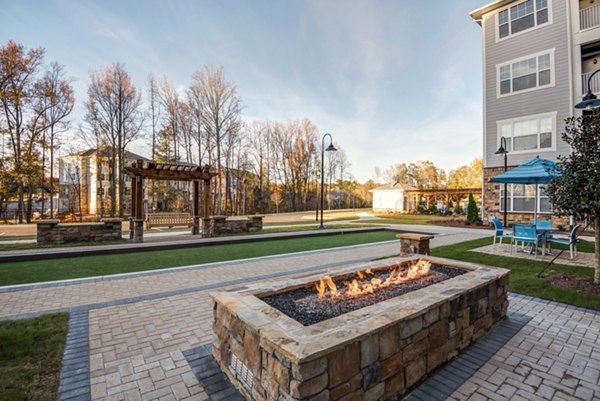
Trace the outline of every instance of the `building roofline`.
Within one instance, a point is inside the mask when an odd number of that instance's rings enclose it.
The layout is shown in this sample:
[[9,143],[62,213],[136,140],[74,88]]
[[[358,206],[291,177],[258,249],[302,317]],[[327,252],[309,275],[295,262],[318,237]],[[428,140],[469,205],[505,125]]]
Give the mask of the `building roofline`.
[[470,12],[469,14],[474,21],[481,25],[481,21],[483,16],[484,15],[495,10],[513,2],[517,0],[496,0],[492,2],[477,9]]

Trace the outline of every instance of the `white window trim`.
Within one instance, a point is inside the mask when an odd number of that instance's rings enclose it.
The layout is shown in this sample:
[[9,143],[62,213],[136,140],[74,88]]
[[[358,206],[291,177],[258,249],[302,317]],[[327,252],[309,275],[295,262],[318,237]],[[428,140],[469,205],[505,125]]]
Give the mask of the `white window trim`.
[[[531,54],[504,62],[496,65],[496,87],[497,99],[520,94],[552,87],[555,87],[555,48],[554,48]],[[512,64],[529,59],[536,58],[536,66],[538,62],[537,58],[540,56],[548,53],[550,57],[550,83],[542,86],[538,86],[522,90],[516,92],[512,91],[510,93],[502,94],[500,92],[501,88],[500,87],[500,68],[507,66],[511,66],[511,82],[512,80]],[[535,74],[540,74],[538,69]],[[538,76],[536,80],[540,77]]]
[[[530,32],[539,28],[547,26],[553,24],[552,0],[547,0],[548,17],[548,21],[542,24],[533,26],[533,27],[527,29],[514,34],[509,34],[508,36],[501,38],[499,36],[499,14],[503,11],[509,9],[522,3],[528,0],[522,0],[522,1],[515,3],[509,5],[499,9],[496,11],[495,20],[495,39],[496,43],[498,43],[517,36]],[[509,22],[510,20],[510,10],[509,12]]]
[[[513,185],[524,185],[522,184],[508,184],[507,188],[510,194],[510,196],[507,203],[508,209],[507,213],[517,213],[524,214],[522,213],[534,214],[534,211],[514,210],[514,198],[529,198],[524,196],[519,196],[515,197],[514,192]],[[541,191],[538,187],[537,200],[537,214],[551,215],[554,212],[550,211],[540,211],[542,194],[541,196]],[[499,212],[504,212],[503,207],[502,193],[503,189],[503,184],[498,191],[499,207]],[[534,184],[528,184],[531,185],[536,185]]]
[[[502,138],[500,127],[503,124],[512,124],[514,128],[514,123],[526,120],[537,119],[539,120],[544,117],[552,117],[552,146],[549,148],[540,148],[529,150],[525,150],[515,151],[513,144],[513,128],[511,128],[511,137],[505,139],[510,142],[510,149],[509,155],[526,154],[546,152],[555,152],[557,143],[557,113],[555,110],[554,112],[544,113],[503,120],[498,120],[496,128],[497,136],[497,147],[500,148],[501,136]],[[539,144],[539,131],[538,133],[538,146]]]

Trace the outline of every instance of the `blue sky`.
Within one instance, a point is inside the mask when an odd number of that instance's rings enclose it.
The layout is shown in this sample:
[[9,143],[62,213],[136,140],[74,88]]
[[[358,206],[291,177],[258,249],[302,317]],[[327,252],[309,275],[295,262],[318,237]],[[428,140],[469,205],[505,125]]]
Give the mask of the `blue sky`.
[[74,126],[81,120],[89,73],[113,62],[123,62],[138,86],[145,88],[150,71],[160,78],[166,75],[180,89],[189,84],[192,74],[206,64],[224,66],[227,78],[236,83],[244,105],[244,119],[281,120],[308,118],[316,123],[321,133],[329,132],[348,155],[353,175],[361,181],[371,178],[375,165],[385,170],[390,164],[428,159],[447,170],[466,164],[482,153],[481,30],[470,18],[468,12],[485,4],[480,0],[422,2],[415,0],[331,0],[297,1],[293,0],[135,1],[36,1],[0,0],[0,43],[13,39],[29,48],[42,46],[46,49],[46,62],[55,61],[65,65],[68,75],[73,77],[77,98]]

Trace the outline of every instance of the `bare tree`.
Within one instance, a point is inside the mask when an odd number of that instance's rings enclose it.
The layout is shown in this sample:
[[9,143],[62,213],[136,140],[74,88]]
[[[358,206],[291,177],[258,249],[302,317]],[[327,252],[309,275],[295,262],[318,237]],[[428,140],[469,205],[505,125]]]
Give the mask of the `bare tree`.
[[[104,137],[109,148],[108,156],[110,160],[110,175],[113,181],[110,190],[110,216],[116,216],[118,202],[122,202],[124,194],[124,178],[123,169],[125,165],[125,149],[140,133],[143,121],[143,115],[141,109],[141,93],[133,84],[129,75],[122,64],[116,63],[90,74],[91,83],[88,88],[88,99],[85,104],[87,111],[86,117],[88,121],[94,120],[94,125]],[[118,208],[119,217],[123,214],[122,208]]]
[[222,177],[222,148],[224,139],[228,135],[237,133],[241,128],[241,111],[242,107],[241,100],[237,94],[237,89],[235,84],[225,79],[223,67],[214,68],[206,66],[200,71],[196,72],[193,76],[192,87],[197,95],[201,121],[210,141],[213,141],[216,150],[217,176],[217,191],[216,210],[217,214],[221,214],[222,206]]
[[[65,78],[64,67],[54,61],[46,73],[37,84],[37,89],[41,94],[37,101],[36,108],[37,112],[41,113],[44,127],[42,143],[42,164],[45,171],[45,150],[49,149],[50,153],[49,168],[50,178],[49,188],[50,196],[50,218],[54,217],[54,151],[58,145],[56,136],[64,132],[69,128],[70,122],[68,118],[73,109],[75,101],[73,88],[69,79]],[[42,198],[42,218],[44,215],[44,198]],[[44,173],[41,178],[44,179],[45,173]]]

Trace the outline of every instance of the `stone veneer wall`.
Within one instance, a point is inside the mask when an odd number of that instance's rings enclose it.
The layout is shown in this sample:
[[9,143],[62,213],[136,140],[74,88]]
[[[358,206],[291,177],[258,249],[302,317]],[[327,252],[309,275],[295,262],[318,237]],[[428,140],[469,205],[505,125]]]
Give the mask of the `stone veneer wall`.
[[[488,222],[489,217],[496,215],[501,221],[503,218],[503,212],[500,211],[500,192],[504,184],[490,183],[489,180],[494,177],[504,172],[504,167],[499,167],[495,168],[483,168],[483,183],[484,191],[483,208],[485,212],[485,219],[484,223]],[[531,213],[525,213],[507,212],[507,219],[508,223],[521,222],[527,222],[533,220],[535,214]],[[554,226],[561,224],[562,225],[568,225],[570,219],[544,214],[539,214],[540,219],[546,219],[551,218]],[[508,166],[509,170],[517,166]]]
[[240,217],[228,218],[225,216],[212,216],[208,218],[202,219],[203,229],[203,235],[211,237],[226,234],[261,231],[263,227],[263,216],[253,215],[246,218],[238,218]]
[[68,242],[93,242],[119,240],[122,238],[122,220],[118,218],[109,218],[107,219],[102,219],[100,223],[72,224],[59,224],[59,220],[42,220],[37,222],[37,243],[52,244],[60,244]]
[[[215,304],[213,355],[222,369],[247,399],[259,401],[319,401],[392,400],[405,393],[447,361],[455,357],[472,342],[480,338],[506,315],[508,304],[507,298],[508,274],[497,280],[448,300],[422,314],[392,323],[380,330],[333,348],[327,355],[317,355],[315,359],[295,363],[279,352],[222,305]],[[231,355],[236,355],[232,363],[239,369],[231,369],[232,359]]]

